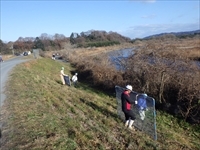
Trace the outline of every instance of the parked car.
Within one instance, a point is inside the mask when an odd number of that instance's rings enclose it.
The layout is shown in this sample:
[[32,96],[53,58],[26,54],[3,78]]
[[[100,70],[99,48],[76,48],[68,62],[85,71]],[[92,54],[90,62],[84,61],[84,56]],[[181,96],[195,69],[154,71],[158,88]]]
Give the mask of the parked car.
[[28,56],[28,52],[23,52],[24,57],[25,56]]

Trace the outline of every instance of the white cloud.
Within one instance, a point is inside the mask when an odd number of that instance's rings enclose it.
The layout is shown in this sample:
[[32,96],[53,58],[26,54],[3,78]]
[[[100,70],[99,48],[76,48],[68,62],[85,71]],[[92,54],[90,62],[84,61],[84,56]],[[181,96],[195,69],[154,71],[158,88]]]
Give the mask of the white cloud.
[[177,32],[191,31],[200,29],[199,22],[195,22],[197,23],[185,24],[152,24],[140,25],[131,27],[128,29],[123,31],[119,31],[118,33],[124,36],[129,37],[132,39],[137,38],[144,38],[144,37],[156,34],[164,33]]
[[156,0],[141,0],[148,3],[152,3],[156,2]]
[[155,0],[140,0],[141,2],[148,3],[155,3],[157,1]]
[[155,3],[157,1],[155,0],[131,0],[134,1],[147,3]]

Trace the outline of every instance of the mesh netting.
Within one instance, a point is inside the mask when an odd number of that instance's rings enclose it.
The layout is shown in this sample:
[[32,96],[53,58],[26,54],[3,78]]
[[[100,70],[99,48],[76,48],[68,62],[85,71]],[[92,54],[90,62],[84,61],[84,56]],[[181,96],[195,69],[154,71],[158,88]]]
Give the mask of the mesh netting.
[[[155,102],[154,98],[147,96],[146,98],[146,102],[147,108],[148,109],[144,110],[139,109],[139,104],[133,105],[132,104],[132,109],[136,117],[136,118],[133,125],[138,129],[152,137],[155,140],[157,140],[156,125],[156,115],[155,106]],[[122,92],[126,89],[119,86],[115,86],[116,95],[117,105],[117,113],[120,118],[120,119],[125,120],[125,118],[124,114],[122,110],[121,97]],[[135,101],[138,101],[140,96],[144,94],[140,93],[139,93],[132,91],[130,95],[131,99]]]

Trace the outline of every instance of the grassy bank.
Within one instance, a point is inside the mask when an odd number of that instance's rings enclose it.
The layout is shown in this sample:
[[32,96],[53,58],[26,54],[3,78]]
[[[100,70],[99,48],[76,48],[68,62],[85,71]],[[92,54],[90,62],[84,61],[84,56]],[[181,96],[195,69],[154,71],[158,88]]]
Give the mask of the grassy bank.
[[157,112],[157,125],[158,139],[156,142],[148,136],[139,131],[131,132],[124,128],[122,121],[118,119],[116,112],[117,112],[117,106],[114,92],[113,90],[113,95],[108,95],[91,88],[88,84],[79,83],[78,88],[63,86],[61,83],[59,73],[61,67],[65,66],[65,74],[71,75],[70,72],[74,69],[67,63],[53,61],[48,58],[41,58],[43,59],[34,60],[18,65],[13,71],[7,86],[7,99],[3,109],[5,125],[3,129],[3,141],[1,149],[13,149],[17,150],[38,149],[73,150],[71,149],[84,150],[114,149],[112,150],[121,149],[139,150],[148,149],[161,149],[159,150],[180,149],[191,150],[200,148],[199,139],[199,132],[195,128],[168,115],[161,112]]

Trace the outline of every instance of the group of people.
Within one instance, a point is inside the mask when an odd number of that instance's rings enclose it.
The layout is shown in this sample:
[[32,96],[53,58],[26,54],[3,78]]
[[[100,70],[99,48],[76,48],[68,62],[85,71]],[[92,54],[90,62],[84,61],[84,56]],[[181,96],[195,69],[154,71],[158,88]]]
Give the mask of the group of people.
[[140,118],[142,120],[144,120],[145,116],[145,111],[147,110],[147,106],[146,102],[147,94],[140,94],[136,96],[136,100],[133,100],[130,95],[131,91],[132,91],[132,87],[131,85],[127,85],[125,89],[122,93],[121,95],[122,111],[124,112],[125,118],[125,127],[127,127],[131,130],[135,130],[133,126],[133,124],[136,118],[134,113],[131,109],[132,105],[137,105],[138,107]]
[[70,76],[65,74],[64,71],[64,67],[62,67],[60,71],[60,73],[61,81],[63,85],[68,84],[70,86],[71,86],[71,82],[72,80],[72,84],[74,85],[75,88],[77,86],[78,78],[78,73],[75,73],[70,80]]
[[[133,124],[136,118],[134,113],[131,109],[132,105],[137,105],[138,107],[140,118],[142,120],[144,120],[145,116],[145,111],[147,111],[147,106],[146,102],[147,94],[140,94],[136,96],[136,100],[133,100],[130,95],[130,94],[132,91],[132,87],[131,85],[127,85],[125,89],[122,93],[121,95],[122,111],[124,112],[125,118],[125,127],[129,128],[131,130],[135,130],[133,126]],[[64,67],[62,67],[60,71],[61,81],[64,86],[66,84],[71,85],[71,83],[66,83],[72,81],[72,82],[75,87],[78,81],[78,73],[76,73],[72,76],[71,80],[69,76],[64,73]],[[68,81],[67,82],[65,78],[67,78]]]

